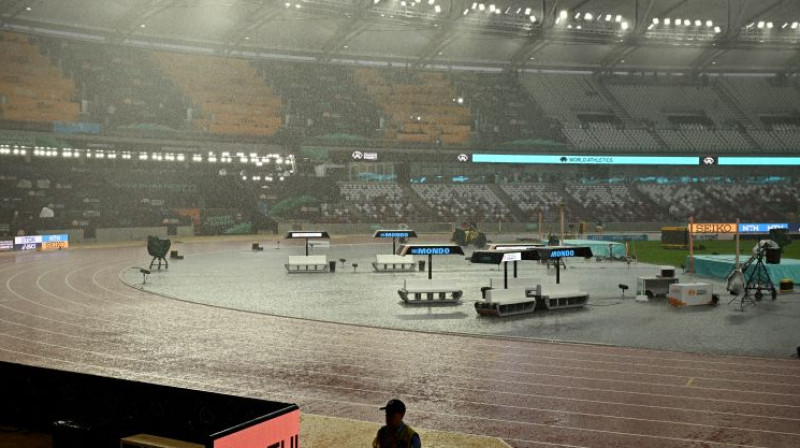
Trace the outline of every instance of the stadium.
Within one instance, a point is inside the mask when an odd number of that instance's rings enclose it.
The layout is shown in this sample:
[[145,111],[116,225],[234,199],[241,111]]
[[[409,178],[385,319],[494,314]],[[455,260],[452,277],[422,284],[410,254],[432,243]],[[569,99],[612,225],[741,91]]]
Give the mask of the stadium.
[[405,420],[421,437],[423,446],[545,448],[665,447],[800,447],[800,296],[793,291],[800,275],[800,3],[790,0],[546,0],[481,2],[448,0],[59,0],[4,0],[0,2],[0,276],[0,447],[371,447],[390,398],[404,401]]

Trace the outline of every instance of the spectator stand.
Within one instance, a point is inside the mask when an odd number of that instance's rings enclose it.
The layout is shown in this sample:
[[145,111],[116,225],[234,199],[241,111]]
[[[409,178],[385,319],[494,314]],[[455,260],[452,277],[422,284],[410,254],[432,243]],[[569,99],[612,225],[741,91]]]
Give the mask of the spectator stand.
[[[404,280],[404,287],[398,291],[399,296],[405,303],[414,304],[444,304],[457,303],[463,295],[463,290],[453,286],[451,282],[432,282],[432,261],[434,255],[464,255],[463,249],[460,245],[448,244],[422,244],[420,245],[402,245],[399,251],[399,256],[418,255],[428,255],[428,280],[416,281]],[[427,300],[422,300],[423,294]],[[439,299],[434,301],[435,296]]]
[[288,273],[314,273],[335,272],[335,261],[329,262],[326,255],[313,256],[309,256],[309,240],[314,239],[322,239],[329,240],[330,237],[327,231],[290,231],[285,238],[290,239],[305,239],[305,256],[290,256],[288,261],[285,265]]
[[391,238],[393,247],[391,255],[376,254],[376,261],[371,264],[376,272],[410,272],[414,271],[414,259],[412,255],[404,256],[396,255],[396,246],[397,238],[401,238],[401,243],[405,243],[408,238],[417,238],[416,232],[412,230],[376,230],[372,238]]

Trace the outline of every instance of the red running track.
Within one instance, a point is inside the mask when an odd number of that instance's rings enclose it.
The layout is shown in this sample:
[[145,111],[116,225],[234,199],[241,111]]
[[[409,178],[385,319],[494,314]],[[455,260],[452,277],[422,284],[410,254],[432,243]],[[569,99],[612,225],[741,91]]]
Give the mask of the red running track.
[[[0,359],[97,374],[297,403],[304,412],[380,422],[378,405],[397,395],[409,405],[406,421],[419,428],[496,436],[519,448],[570,447],[666,447],[800,447],[800,360],[725,357],[624,348],[555,344],[481,337],[419,333],[316,322],[240,312],[162,298],[121,284],[118,273],[144,261],[142,247],[129,248],[83,249],[52,253],[8,254],[0,258]],[[199,253],[230,249],[223,243],[184,245],[185,251]]]

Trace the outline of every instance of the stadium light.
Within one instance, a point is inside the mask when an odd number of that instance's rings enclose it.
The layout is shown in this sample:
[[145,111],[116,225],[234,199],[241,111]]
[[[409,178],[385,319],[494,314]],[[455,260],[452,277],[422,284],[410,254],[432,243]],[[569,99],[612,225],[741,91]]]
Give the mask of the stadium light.
[[565,10],[561,10],[559,16],[560,19],[565,20],[566,20],[568,16],[568,12]]
[[717,27],[714,27],[714,32],[717,34],[721,33],[721,28],[719,26],[715,26]]
[[765,22],[763,21],[759,21],[757,25],[758,30],[759,29],[763,29],[765,25]]
[[660,22],[659,18],[653,18],[652,20],[652,24],[654,25],[658,25]]
[[620,15],[616,15],[615,20],[617,23],[621,23],[622,21],[622,16]]
[[709,28],[711,28],[713,25],[713,21],[711,20],[707,20],[706,22],[706,26]]
[[626,30],[630,27],[629,26],[627,21],[623,21],[622,23],[621,21],[621,28],[622,30]]
[[535,15],[531,15],[530,17],[530,21],[533,23],[534,23],[538,20],[537,19]]
[[696,19],[694,23],[696,27],[700,27],[702,24],[701,20],[697,19]]
[[490,4],[489,7],[489,11],[493,13],[493,11],[494,13],[496,8],[494,4]]
[[485,9],[486,9],[484,4],[482,3],[481,2],[478,6],[479,11],[485,11]]
[[524,12],[525,15],[531,15],[531,8],[526,8]]
[[465,15],[465,16],[469,13],[470,9],[468,8],[464,10],[463,15]]
[[768,29],[772,29],[773,27],[773,22],[769,21],[771,22],[767,22],[767,27]]
[[593,19],[593,15],[591,13],[587,13],[584,15],[584,19],[588,21],[594,20]]
[[478,8],[478,4],[479,3],[475,2],[471,5],[471,9],[474,10],[476,10]]
[[799,25],[798,22],[793,22],[791,25],[791,29],[797,29]]
[[664,24],[667,25],[671,25],[671,19],[669,18],[665,18],[664,20]]

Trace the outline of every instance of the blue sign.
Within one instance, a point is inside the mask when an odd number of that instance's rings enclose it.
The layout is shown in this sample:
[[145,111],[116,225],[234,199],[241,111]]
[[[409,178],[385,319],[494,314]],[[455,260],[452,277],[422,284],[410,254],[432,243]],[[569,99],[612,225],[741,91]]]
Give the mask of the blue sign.
[[51,235],[42,235],[42,242],[46,243],[47,242],[65,242],[69,240],[68,235],[66,234],[53,234]]
[[417,236],[414,230],[379,230],[375,232],[373,238],[414,238]]
[[570,249],[561,249],[557,250],[552,250],[550,253],[549,258],[554,259],[552,258],[574,257],[575,255],[575,251]]
[[500,154],[473,154],[472,159],[473,163],[535,164],[584,165],[667,165],[698,166],[698,158],[687,156],[627,156],[605,155],[522,155]]
[[411,255],[449,255],[451,251],[449,247],[415,247],[410,250]]
[[789,229],[789,223],[740,223],[738,229],[739,233],[768,233],[772,229]]
[[718,162],[719,165],[737,166],[800,166],[800,157],[719,157]]

